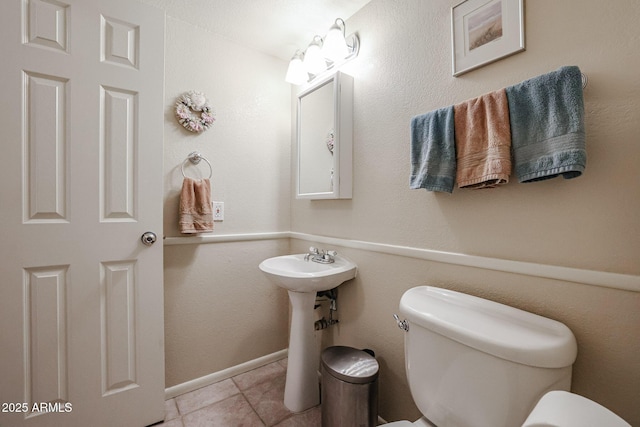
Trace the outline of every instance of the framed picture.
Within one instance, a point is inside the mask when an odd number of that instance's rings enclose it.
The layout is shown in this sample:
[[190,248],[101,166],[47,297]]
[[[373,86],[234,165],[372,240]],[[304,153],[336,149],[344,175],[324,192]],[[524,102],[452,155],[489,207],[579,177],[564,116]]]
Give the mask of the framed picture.
[[524,37],[524,19],[523,0],[466,0],[452,8],[452,76],[457,76],[518,52],[525,50]]

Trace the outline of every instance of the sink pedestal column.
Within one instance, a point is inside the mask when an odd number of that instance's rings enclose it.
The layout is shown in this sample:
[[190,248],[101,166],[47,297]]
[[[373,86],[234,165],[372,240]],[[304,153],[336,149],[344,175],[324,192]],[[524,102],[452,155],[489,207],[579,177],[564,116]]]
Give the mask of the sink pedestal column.
[[318,378],[319,350],[316,345],[314,322],[314,308],[316,292],[300,292],[288,291],[292,307],[292,315],[288,354],[288,359],[284,399],[284,404],[291,412],[302,412],[320,403]]

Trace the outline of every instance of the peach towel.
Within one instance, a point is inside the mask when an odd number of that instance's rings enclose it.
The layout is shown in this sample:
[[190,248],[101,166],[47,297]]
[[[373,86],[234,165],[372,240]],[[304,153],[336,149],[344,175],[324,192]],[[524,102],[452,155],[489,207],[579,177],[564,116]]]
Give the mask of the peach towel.
[[461,103],[454,105],[455,138],[457,165],[456,180],[459,188],[492,188],[500,184],[508,183],[511,170],[511,156],[510,152],[511,140],[508,103],[505,88]]
[[211,195],[211,188],[209,179],[200,179],[196,180],[185,176],[180,196],[179,213],[179,228],[181,233],[186,234],[193,234],[213,231],[213,215]]

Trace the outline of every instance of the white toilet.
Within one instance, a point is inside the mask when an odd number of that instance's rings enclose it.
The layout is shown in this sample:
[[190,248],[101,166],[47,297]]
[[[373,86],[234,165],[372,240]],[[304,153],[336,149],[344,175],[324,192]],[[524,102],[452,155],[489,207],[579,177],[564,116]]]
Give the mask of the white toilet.
[[570,390],[572,365],[577,355],[576,341],[571,331],[562,323],[492,301],[440,288],[423,286],[410,289],[400,299],[400,313],[406,318],[405,353],[406,372],[412,396],[423,417],[415,423],[401,422],[387,424],[388,427],[419,426],[456,427],[512,427],[521,426],[540,398],[549,390]]
[[[567,392],[570,388],[572,366],[577,354],[577,345],[572,332],[562,323],[502,304],[453,291],[432,287],[423,286],[410,289],[401,298],[400,311],[406,320],[397,323],[405,332],[405,367],[412,396],[423,417],[413,423],[402,421],[386,424],[387,427],[517,427],[526,422],[523,427],[583,427],[591,425],[583,423],[571,413],[589,410],[604,417],[608,413],[616,418],[606,418],[607,422],[598,424],[599,427],[629,427],[621,418],[622,424],[616,422],[619,417],[592,401]],[[546,393],[555,390],[563,393]]]

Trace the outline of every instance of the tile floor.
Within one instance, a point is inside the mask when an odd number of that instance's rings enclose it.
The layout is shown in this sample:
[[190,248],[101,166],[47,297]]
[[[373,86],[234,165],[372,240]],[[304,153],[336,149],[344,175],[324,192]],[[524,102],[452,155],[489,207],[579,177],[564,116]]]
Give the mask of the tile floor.
[[286,359],[281,360],[188,393],[176,397],[165,402],[165,422],[154,427],[287,427],[320,427],[320,405],[299,414],[295,414],[287,410],[283,403],[286,366]]

